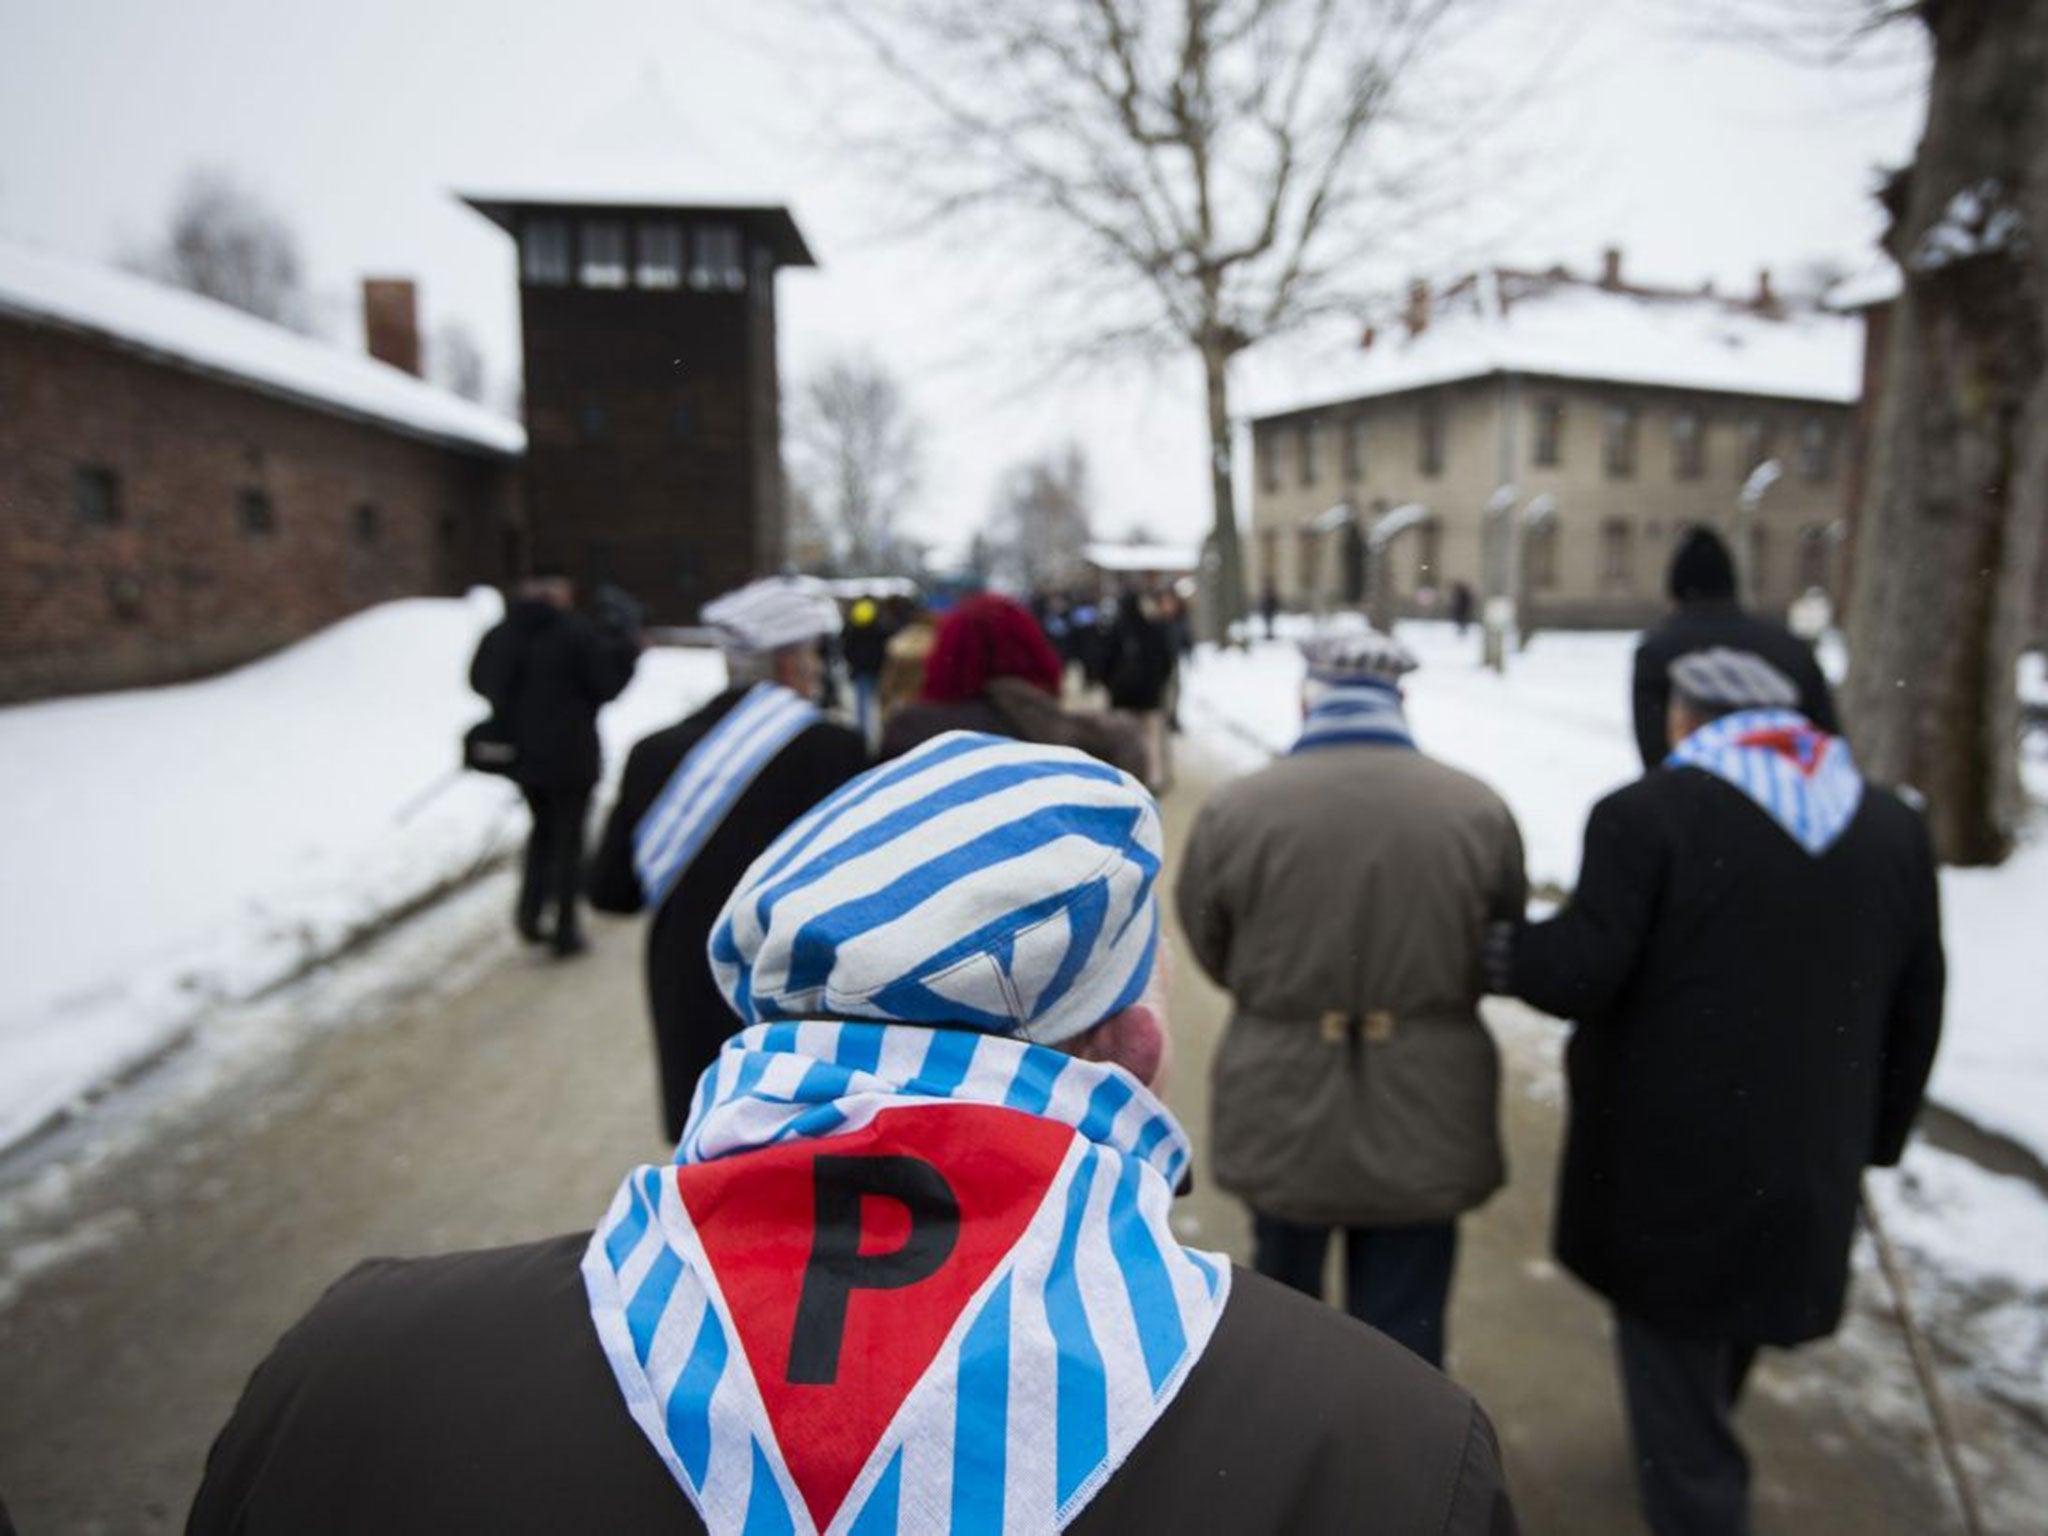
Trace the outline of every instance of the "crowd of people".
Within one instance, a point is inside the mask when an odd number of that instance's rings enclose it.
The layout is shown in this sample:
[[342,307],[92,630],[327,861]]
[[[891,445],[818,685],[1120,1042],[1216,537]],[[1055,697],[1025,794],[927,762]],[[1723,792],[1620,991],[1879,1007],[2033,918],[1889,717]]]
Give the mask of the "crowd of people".
[[[791,577],[761,581],[706,606],[731,686],[631,751],[587,881],[600,910],[649,913],[646,960],[670,1161],[629,1171],[592,1231],[512,1249],[364,1265],[335,1286],[259,1368],[210,1457],[193,1533],[453,1530],[1511,1532],[1516,1522],[1486,1413],[1442,1373],[1460,1218],[1502,1186],[1498,1052],[1477,1011],[1482,995],[1516,996],[1573,1023],[1556,1253],[1611,1306],[1643,1511],[1657,1533],[1746,1531],[1749,1469],[1730,1417],[1756,1350],[1824,1336],[1841,1317],[1860,1170],[1899,1158],[1933,1058],[1944,990],[1933,861],[1917,811],[1858,772],[1810,654],[1736,605],[1726,549],[1699,531],[1673,562],[1674,616],[1643,640],[1634,688],[1646,773],[1593,808],[1578,889],[1556,915],[1531,922],[1520,830],[1497,792],[1427,755],[1403,708],[1414,657],[1396,638],[1360,629],[1307,640],[1302,732],[1289,754],[1211,794],[1170,870],[1158,808],[1185,611],[1128,593],[1108,619],[1068,600],[975,596],[925,621]],[[565,954],[581,944],[570,885],[595,772],[594,712],[632,672],[632,636],[573,618],[559,583],[529,588],[479,650],[475,674],[535,818],[515,921]],[[1163,1098],[1173,1062],[1160,929],[1169,896],[1196,962],[1230,994],[1203,1170],[1253,1213],[1251,1267],[1184,1243],[1168,1217],[1194,1152]],[[565,719],[561,752],[540,747],[524,712],[539,699]],[[829,648],[850,680],[852,724],[824,709]],[[1343,1310],[1320,1303],[1331,1241],[1344,1252]]]

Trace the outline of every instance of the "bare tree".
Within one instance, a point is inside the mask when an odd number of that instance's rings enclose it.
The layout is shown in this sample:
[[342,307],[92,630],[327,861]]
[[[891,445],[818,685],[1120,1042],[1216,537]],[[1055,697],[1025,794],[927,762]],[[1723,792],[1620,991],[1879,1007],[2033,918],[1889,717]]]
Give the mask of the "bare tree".
[[839,564],[850,574],[894,573],[918,556],[895,535],[896,520],[917,489],[922,431],[895,376],[873,358],[847,356],[827,363],[802,383],[791,419],[791,476],[832,535]]
[[1031,591],[1066,589],[1080,579],[1090,532],[1090,500],[1088,462],[1079,445],[1070,443],[1059,449],[1015,464],[1003,476],[998,486],[996,505],[982,547],[991,572]]
[[1235,505],[1229,378],[1231,360],[1262,340],[1328,314],[1354,312],[1373,273],[1365,258],[1388,250],[1390,231],[1411,229],[1428,202],[1442,138],[1422,122],[1421,62],[1446,43],[1450,23],[1472,0],[891,0],[813,0],[863,43],[914,103],[918,128],[892,123],[884,141],[897,179],[939,216],[1027,215],[1064,242],[1064,249],[1035,247],[1057,270],[1096,352],[1198,357],[1205,386],[1219,599],[1228,619],[1244,612],[1244,579]]
[[433,381],[464,399],[481,403],[487,394],[487,369],[483,352],[472,330],[461,320],[450,320],[439,326],[433,334],[428,357],[428,374]]
[[132,269],[296,330],[309,330],[310,316],[297,237],[282,216],[220,168],[201,168],[187,175],[174,206],[168,228],[159,244],[124,259]]
[[1995,863],[2008,853],[2026,806],[2017,763],[2015,663],[2037,614],[2035,589],[2048,536],[2048,88],[2048,0],[1926,0],[1913,11],[1933,43],[1933,70],[1926,125],[1913,162],[1881,194],[1891,222],[1883,243],[1902,273],[1903,288],[1885,323],[1882,388],[1874,408],[1854,554],[1847,712],[1859,757],[1876,777],[1916,785],[1927,797],[1936,846],[1945,861]]

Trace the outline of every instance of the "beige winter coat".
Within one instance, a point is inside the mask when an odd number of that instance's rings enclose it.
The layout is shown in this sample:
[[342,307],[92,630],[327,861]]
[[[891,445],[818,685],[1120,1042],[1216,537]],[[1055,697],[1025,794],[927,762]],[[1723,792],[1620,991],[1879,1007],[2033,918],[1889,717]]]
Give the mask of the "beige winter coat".
[[1234,996],[1233,1015],[1213,1067],[1213,1173],[1219,1183],[1265,1214],[1312,1224],[1387,1225],[1447,1219],[1484,1201],[1505,1178],[1498,1132],[1498,1055],[1475,1010],[1482,988],[1481,945],[1488,920],[1521,915],[1526,892],[1521,838],[1506,804],[1478,780],[1404,747],[1325,747],[1280,760],[1212,795],[1188,840],[1176,892],[1179,915],[1200,965]]

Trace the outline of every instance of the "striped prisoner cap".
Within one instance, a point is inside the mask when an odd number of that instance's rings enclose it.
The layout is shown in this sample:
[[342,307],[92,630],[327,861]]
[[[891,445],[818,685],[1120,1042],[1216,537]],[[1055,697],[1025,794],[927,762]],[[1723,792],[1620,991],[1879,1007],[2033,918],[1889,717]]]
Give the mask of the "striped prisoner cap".
[[1673,688],[1682,699],[1701,707],[1720,711],[1795,707],[1799,699],[1798,688],[1788,676],[1756,654],[1724,647],[1718,647],[1681,656],[1667,670]]
[[783,833],[748,870],[713,928],[709,951],[713,972],[730,1005],[748,1025],[770,1020],[849,1019],[969,1028],[1049,1044],[1071,1038],[1124,1009],[1140,996],[1152,972],[1159,931],[1155,884],[1163,851],[1157,804],[1135,779],[1076,750],[953,731],[851,781]]
[[1370,628],[1317,635],[1303,642],[1300,647],[1308,666],[1309,677],[1313,682],[1336,685],[1360,682],[1394,683],[1420,665],[1410,651],[1393,637]]
[[841,623],[838,607],[821,581],[798,575],[761,579],[703,605],[702,622],[718,631],[720,645],[731,652],[767,652],[840,633]]

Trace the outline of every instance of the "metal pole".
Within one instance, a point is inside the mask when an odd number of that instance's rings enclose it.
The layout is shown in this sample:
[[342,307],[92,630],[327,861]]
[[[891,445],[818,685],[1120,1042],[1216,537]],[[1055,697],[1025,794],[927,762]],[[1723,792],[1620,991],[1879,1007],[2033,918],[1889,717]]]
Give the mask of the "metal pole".
[[1960,1445],[1936,1372],[1932,1352],[1912,1309],[1902,1266],[1865,1187],[1860,1210],[1874,1244],[1881,1269],[1892,1294],[1896,1316],[1907,1341],[1908,1350],[1958,1504],[1966,1536],[1983,1536],[1983,1529],[1971,1483],[1961,1457]]

